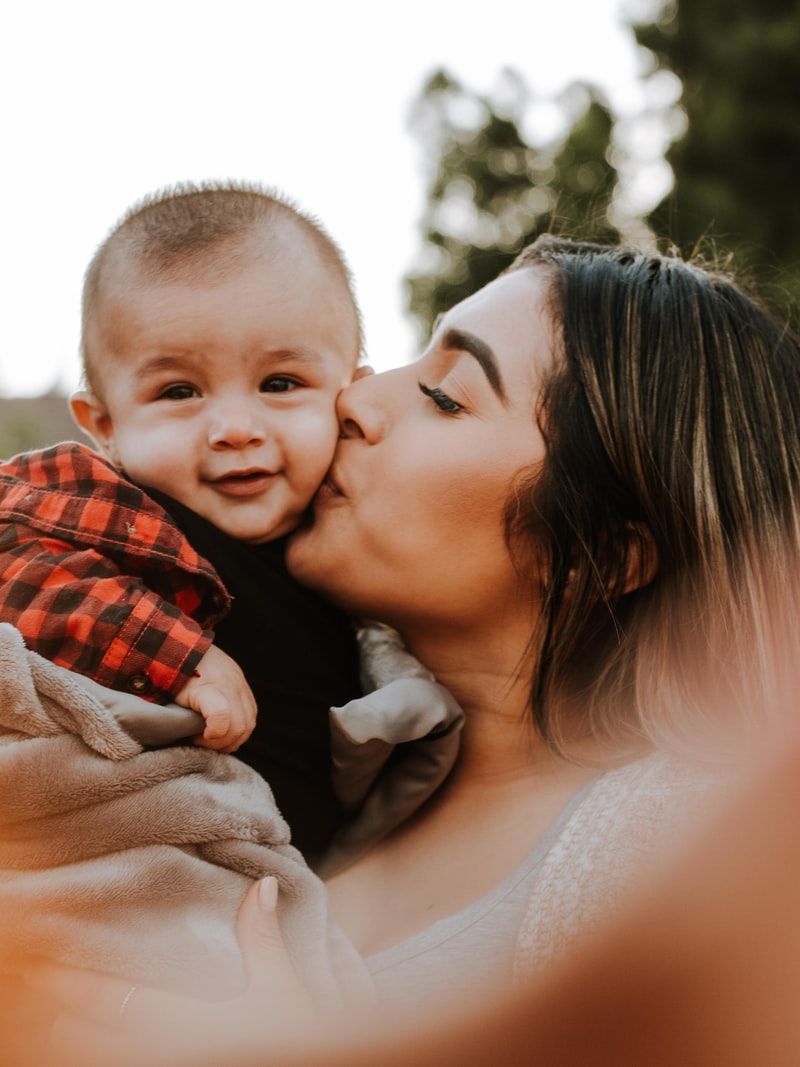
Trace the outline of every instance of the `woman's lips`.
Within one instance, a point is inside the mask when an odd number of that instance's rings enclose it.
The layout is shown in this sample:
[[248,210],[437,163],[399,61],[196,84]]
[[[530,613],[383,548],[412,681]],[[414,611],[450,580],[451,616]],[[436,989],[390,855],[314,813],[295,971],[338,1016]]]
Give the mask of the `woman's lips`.
[[319,503],[336,500],[344,500],[345,497],[331,472],[330,471],[318,490],[314,502]]
[[255,496],[263,492],[269,485],[275,476],[267,471],[245,471],[232,473],[222,477],[210,480],[210,484],[218,491],[228,496],[239,497]]

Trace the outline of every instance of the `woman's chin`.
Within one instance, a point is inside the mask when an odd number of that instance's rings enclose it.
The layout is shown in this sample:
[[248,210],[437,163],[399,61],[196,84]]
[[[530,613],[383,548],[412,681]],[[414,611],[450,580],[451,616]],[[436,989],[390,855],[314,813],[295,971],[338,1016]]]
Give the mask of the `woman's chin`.
[[285,560],[287,567],[294,578],[306,585],[317,588],[317,578],[321,579],[325,572],[329,569],[328,554],[329,543],[324,530],[326,525],[325,516],[314,512],[309,512],[301,525],[288,537]]

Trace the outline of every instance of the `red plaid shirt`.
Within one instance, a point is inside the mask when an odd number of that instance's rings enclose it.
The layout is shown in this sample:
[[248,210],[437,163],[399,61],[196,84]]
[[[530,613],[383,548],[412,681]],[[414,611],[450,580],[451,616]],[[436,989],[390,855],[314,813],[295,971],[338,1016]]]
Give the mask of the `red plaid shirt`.
[[21,630],[28,647],[57,664],[83,674],[110,688],[130,691],[160,702],[173,698],[188,681],[214,638],[208,627],[226,613],[231,601],[214,568],[197,554],[163,509],[127,480],[105,459],[82,444],[66,443],[41,451],[22,454],[0,465],[0,618]]

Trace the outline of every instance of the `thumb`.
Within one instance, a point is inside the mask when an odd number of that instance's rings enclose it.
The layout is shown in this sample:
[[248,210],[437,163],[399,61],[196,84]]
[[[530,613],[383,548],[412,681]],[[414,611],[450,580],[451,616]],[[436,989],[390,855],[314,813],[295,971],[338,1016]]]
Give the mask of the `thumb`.
[[260,985],[273,983],[278,972],[284,970],[294,973],[284,944],[276,911],[278,891],[278,882],[273,876],[269,876],[251,886],[241,906],[237,920],[237,936],[250,983]]
[[270,875],[251,886],[242,903],[237,919],[237,935],[248,979],[248,988],[241,1003],[248,1006],[248,1020],[256,1016],[266,1021],[273,1036],[275,1023],[290,1028],[296,1024],[304,1026],[316,1018],[316,1009],[310,996],[298,978],[283,940],[276,911],[278,892],[278,881]]

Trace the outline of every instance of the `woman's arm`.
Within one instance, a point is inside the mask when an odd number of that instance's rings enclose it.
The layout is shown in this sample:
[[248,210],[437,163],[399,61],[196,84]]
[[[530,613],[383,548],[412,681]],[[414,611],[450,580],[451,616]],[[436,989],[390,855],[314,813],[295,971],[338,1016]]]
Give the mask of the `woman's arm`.
[[[749,1067],[754,1063],[796,1067],[800,1053],[800,1020],[795,1006],[800,982],[800,835],[800,745],[794,744],[789,752],[739,790],[656,885],[607,930],[559,966],[514,993],[487,1000],[484,1010],[465,1017],[392,1018],[362,1011],[353,1018],[332,1023],[312,1017],[283,954],[273,912],[251,893],[241,914],[240,937],[252,982],[247,996],[208,1011],[152,991],[136,992],[122,1020],[118,1018],[124,983],[75,986],[51,971],[44,984],[72,1011],[57,1026],[62,1055],[68,1050],[83,1065],[191,1064],[195,1067],[408,1067],[493,1067],[539,1061],[553,1067],[590,1063],[594,1065],[704,1063]],[[152,1058],[167,1049],[167,1059]]]

